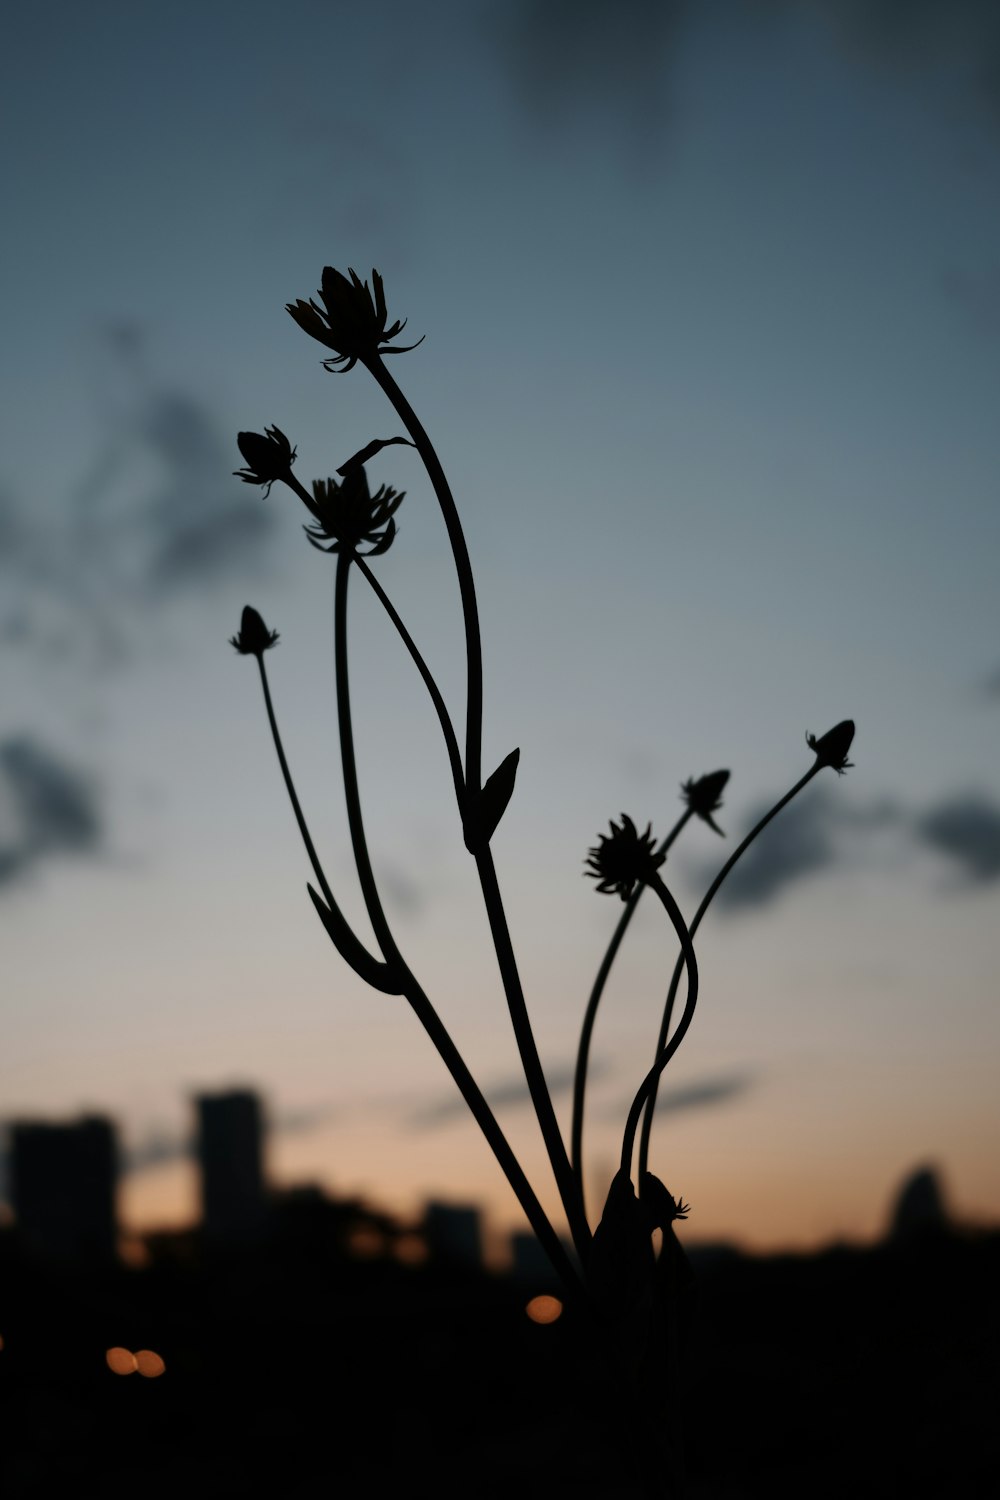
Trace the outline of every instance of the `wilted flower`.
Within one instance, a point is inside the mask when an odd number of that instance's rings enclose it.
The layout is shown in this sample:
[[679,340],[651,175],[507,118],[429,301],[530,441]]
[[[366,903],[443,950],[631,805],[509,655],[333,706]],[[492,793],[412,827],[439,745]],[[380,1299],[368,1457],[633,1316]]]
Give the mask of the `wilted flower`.
[[246,482],[266,486],[265,497],[276,480],[288,480],[297,450],[292,448],[285,434],[277,426],[265,428],[265,434],[242,432],[238,434],[238,446],[247,466],[232,473]]
[[256,655],[260,659],[264,651],[276,644],[279,638],[278,632],[268,630],[259,612],[247,604],[242,611],[240,632],[230,639],[230,644],[242,655]]
[[391,347],[387,343],[400,333],[407,320],[396,321],[389,326],[382,278],[373,267],[372,274],[373,293],[351,268],[348,277],[328,265],[322,272],[321,306],[313,299],[286,304],[287,310],[303,330],[335,352],[335,357],[324,362],[327,369],[343,368],[338,372],[345,373],[359,361],[369,365],[381,354],[405,352],[417,346]]
[[[366,542],[372,544],[365,556],[379,555],[387,551],[395,536],[396,524],[392,518],[405,494],[383,485],[371,496],[364,467],[349,470],[341,484],[334,479],[314,480],[312,485],[314,502],[309,508],[316,519],[316,525],[305,529],[310,542],[320,550],[331,553],[354,553],[360,544]],[[330,541],[331,545],[323,546],[323,541]]]
[[807,744],[815,752],[819,766],[828,766],[836,770],[839,775],[844,774],[845,770],[853,765],[847,758],[855,732],[855,725],[853,720],[844,720],[818,739],[809,732],[806,736]]
[[682,795],[689,808],[715,831],[724,837],[723,831],[714,821],[712,816],[722,805],[721,793],[729,779],[730,773],[727,769],[704,775],[696,780],[692,778],[682,784]]
[[664,862],[665,855],[656,855],[650,824],[643,835],[639,834],[633,821],[623,813],[620,827],[610,820],[611,836],[599,835],[599,845],[588,851],[586,875],[599,881],[597,891],[603,893],[618,893],[623,901],[629,900],[636,881],[649,881]]

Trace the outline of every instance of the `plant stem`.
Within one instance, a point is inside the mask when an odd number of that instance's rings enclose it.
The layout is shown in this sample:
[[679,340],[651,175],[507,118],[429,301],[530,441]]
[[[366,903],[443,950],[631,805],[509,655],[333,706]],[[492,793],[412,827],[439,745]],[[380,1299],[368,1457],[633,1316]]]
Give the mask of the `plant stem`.
[[347,596],[352,556],[343,552],[338,555],[335,589],[335,656],[338,718],[345,791],[352,845],[365,903],[379,945],[386,961],[398,967],[404,977],[406,997],[446,1065],[520,1203],[531,1226],[571,1294],[581,1290],[578,1275],[499,1126],[487,1102],[441,1020],[397,948],[379,898],[365,838],[358,785],[351,716],[347,643]]
[[[693,939],[709,906],[729,873],[750,845],[762,831],[777,815],[809,782],[822,767],[819,760],[769,811],[753,828],[721,868],[703,898],[690,925],[689,932]],[[657,1095],[659,1073],[657,1074],[646,1101],[639,1146],[639,1168],[640,1180],[647,1168],[651,1130]],[[657,1054],[661,1053],[667,1042],[676,995],[684,965],[683,953],[676,962],[665,1004],[657,1044]]]
[[329,906],[335,907],[336,903],[315,849],[296,791],[285,754],[272,702],[263,655],[259,654],[257,658],[264,698],[273,740],[287,791],[305,849],[318,883]]
[[485,905],[512,1023],[525,1076],[575,1247],[581,1259],[585,1264],[591,1238],[564,1141],[557,1121],[530,1025],[490,847],[486,845],[475,854]]
[[467,710],[465,780],[470,801],[474,801],[481,789],[483,692],[482,650],[475,586],[469,555],[456,505],[441,463],[426,432],[399,386],[380,358],[376,357],[367,367],[402,420],[421,457],[437,497],[451,545],[459,583],[465,627],[467,664]]
[[[487,846],[474,851],[500,972],[526,1082],[576,1249],[583,1259],[591,1241],[589,1231],[537,1051],[524,998],[491,852]],[[435,492],[449,536],[459,582],[465,626],[468,682],[465,788],[468,809],[474,808],[482,786],[481,758],[483,693],[481,640],[474,581],[468,551],[457,510],[444,470],[426,432],[396,381],[378,357],[366,366],[396,411],[417,448]]]
[[[573,1107],[571,1137],[571,1158],[574,1177],[582,1208],[585,1214],[585,1188],[583,1166],[583,1133],[586,1081],[590,1048],[598,1007],[612,967],[642,894],[644,887],[641,882],[626,904],[596,976],[583,1019],[574,1076]],[[693,809],[688,807],[658,847],[657,856],[665,855],[693,815]]]
[[461,757],[454,730],[447,708],[436,682],[420,652],[388,596],[363,558],[356,555],[355,562],[382,604],[416,666],[432,700],[445,740],[460,814],[465,817],[465,788]]
[[648,882],[660,899],[675,929],[682,948],[681,962],[687,965],[688,979],[686,1006],[673,1037],[659,1053],[653,1066],[642,1082],[630,1109],[624,1133],[620,1169],[630,1174],[636,1131],[645,1100],[655,1088],[660,1075],[678,1049],[691,1023],[698,997],[698,965],[692,942],[692,933],[685,922],[677,903],[656,871]]

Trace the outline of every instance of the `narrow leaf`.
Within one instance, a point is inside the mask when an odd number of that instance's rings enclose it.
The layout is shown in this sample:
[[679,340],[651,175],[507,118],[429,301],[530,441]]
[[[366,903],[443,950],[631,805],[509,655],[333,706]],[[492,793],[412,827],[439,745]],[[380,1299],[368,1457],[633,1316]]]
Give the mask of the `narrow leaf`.
[[400,436],[387,439],[374,439],[350,458],[335,471],[344,478],[353,470],[362,466],[377,453],[387,446],[399,444],[410,446],[415,446],[409,439]]
[[489,843],[510,801],[514,788],[520,752],[516,747],[501,763],[484,784],[480,795],[478,808],[480,836],[484,843]]
[[328,906],[311,885],[307,884],[309,894],[328,934],[340,954],[359,976],[375,989],[388,994],[402,994],[403,988],[398,977],[388,964],[373,957],[361,943],[336,905]]

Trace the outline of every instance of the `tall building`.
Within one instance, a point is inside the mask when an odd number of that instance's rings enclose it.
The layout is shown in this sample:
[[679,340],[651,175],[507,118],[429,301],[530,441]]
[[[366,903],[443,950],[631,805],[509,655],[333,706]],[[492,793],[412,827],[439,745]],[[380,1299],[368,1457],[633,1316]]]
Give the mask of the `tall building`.
[[267,1207],[263,1157],[263,1115],[259,1095],[249,1090],[237,1090],[229,1092],[197,1096],[198,1132],[197,1147],[201,1178],[202,1222],[206,1239],[218,1244],[235,1245],[254,1240],[262,1229]]
[[424,1232],[431,1258],[478,1268],[482,1263],[482,1242],[480,1213],[477,1207],[448,1204],[434,1201],[425,1205]]
[[106,1261],[114,1258],[117,1232],[116,1219],[117,1144],[114,1127],[108,1119],[86,1116],[73,1124],[18,1122],[10,1126],[10,1177],[11,1197],[21,1243],[29,1253],[66,1261]]

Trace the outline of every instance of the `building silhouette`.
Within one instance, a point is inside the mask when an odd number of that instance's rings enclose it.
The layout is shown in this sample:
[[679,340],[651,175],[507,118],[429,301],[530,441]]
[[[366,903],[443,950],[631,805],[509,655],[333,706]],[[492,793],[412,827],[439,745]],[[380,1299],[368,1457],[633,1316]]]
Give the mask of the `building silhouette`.
[[482,1265],[482,1242],[480,1212],[476,1207],[429,1202],[425,1208],[424,1233],[431,1258],[477,1268]]
[[20,1243],[28,1253],[54,1260],[99,1262],[113,1260],[116,1248],[116,1186],[118,1170],[117,1142],[113,1124],[103,1117],[86,1117],[71,1123],[16,1122],[10,1126],[10,1190]]
[[198,1123],[197,1150],[201,1181],[202,1225],[206,1240],[219,1245],[233,1246],[255,1240],[262,1231],[267,1208],[263,1145],[264,1127],[261,1101],[256,1093],[247,1089],[199,1096],[196,1100]]

